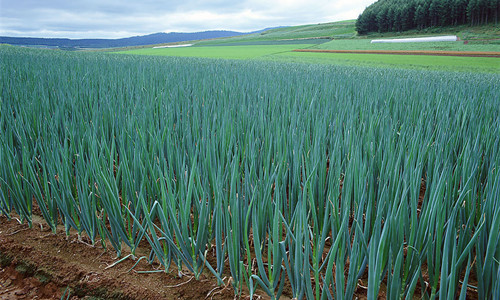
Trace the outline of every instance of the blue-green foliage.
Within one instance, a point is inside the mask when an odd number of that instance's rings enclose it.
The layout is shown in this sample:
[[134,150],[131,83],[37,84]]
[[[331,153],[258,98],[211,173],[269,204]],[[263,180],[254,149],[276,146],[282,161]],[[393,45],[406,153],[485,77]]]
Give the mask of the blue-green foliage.
[[[1,114],[0,119],[0,212],[8,217],[15,213],[30,223],[34,201],[54,232],[59,216],[68,231],[72,227],[95,242],[100,238],[121,254],[122,242],[134,252],[140,241],[146,238],[152,249],[149,260],[158,260],[167,270],[173,261],[180,273],[184,267],[198,277],[206,266],[220,281],[230,272],[236,294],[246,284],[252,294],[257,288],[278,299],[286,285],[294,298],[351,299],[361,278],[371,298],[380,293],[383,281],[388,298],[412,297],[415,292],[444,299],[466,294],[466,284],[474,277],[480,298],[491,298],[499,294],[500,246],[500,75],[481,75],[245,61],[126,56],[106,54],[30,50],[2,47],[0,51]],[[216,263],[210,264],[205,257],[214,251]]]

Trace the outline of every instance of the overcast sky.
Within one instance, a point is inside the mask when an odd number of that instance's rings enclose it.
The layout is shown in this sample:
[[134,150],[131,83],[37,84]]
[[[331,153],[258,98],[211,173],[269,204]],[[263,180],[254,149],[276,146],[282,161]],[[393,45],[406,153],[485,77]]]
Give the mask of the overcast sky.
[[210,1],[194,0],[173,1],[168,0],[41,0],[0,0],[0,36],[54,37],[77,38],[118,38],[160,32],[193,32],[209,30],[231,30],[247,32],[277,26],[310,24],[355,19],[369,5],[376,0],[245,0],[241,1],[227,0],[214,0]]

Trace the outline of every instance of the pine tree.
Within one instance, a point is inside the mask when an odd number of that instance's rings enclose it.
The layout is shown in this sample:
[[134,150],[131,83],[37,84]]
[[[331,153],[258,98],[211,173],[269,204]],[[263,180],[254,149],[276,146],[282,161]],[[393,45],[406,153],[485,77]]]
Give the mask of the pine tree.
[[500,1],[498,0],[490,0],[490,2],[492,2],[491,6],[493,11],[494,21],[495,19],[495,24],[498,24],[498,19],[500,12]]
[[416,27],[419,29],[421,29],[425,27],[426,12],[424,7],[422,6],[424,5],[419,4],[416,10],[415,15],[415,19],[414,17]]
[[470,24],[473,25],[479,24],[478,19],[478,15],[479,15],[478,11],[479,9],[479,5],[478,0],[469,0],[469,2],[467,8],[467,14]]
[[388,27],[387,16],[388,11],[387,7],[383,7],[378,13],[376,17],[377,22],[378,32],[386,32],[388,31]]
[[440,25],[440,18],[442,15],[443,14],[442,9],[442,5],[441,0],[432,0],[429,7],[429,14],[430,22],[431,22],[430,26],[436,26]]

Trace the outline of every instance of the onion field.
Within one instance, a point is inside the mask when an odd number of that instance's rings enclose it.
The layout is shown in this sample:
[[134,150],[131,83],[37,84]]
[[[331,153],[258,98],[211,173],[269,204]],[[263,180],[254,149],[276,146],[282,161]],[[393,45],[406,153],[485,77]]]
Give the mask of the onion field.
[[[123,258],[160,263],[162,272],[191,274],[196,279],[207,272],[222,286],[230,284],[236,295],[266,294],[274,300],[283,296],[299,299],[351,299],[362,291],[369,300],[382,296],[389,299],[412,298],[448,299],[459,298],[500,299],[500,74],[478,74],[322,65],[262,61],[140,56],[103,53],[80,53],[1,47],[0,52],[0,214],[30,225],[34,214],[40,214],[55,234],[61,227],[68,235],[71,230]],[[150,255],[139,257],[136,253],[140,243],[150,248]]]

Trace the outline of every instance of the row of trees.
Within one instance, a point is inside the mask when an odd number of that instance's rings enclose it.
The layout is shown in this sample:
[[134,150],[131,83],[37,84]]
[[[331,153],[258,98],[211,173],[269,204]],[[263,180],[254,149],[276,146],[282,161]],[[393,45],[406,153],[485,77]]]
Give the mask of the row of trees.
[[365,34],[371,32],[378,32],[403,31],[413,29],[422,29],[427,27],[457,25],[464,24],[479,25],[493,22],[497,24],[500,13],[500,0],[380,0],[366,8],[356,21],[356,29],[359,34]]

